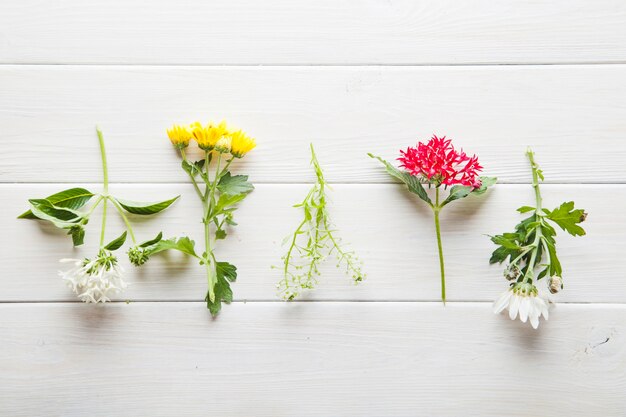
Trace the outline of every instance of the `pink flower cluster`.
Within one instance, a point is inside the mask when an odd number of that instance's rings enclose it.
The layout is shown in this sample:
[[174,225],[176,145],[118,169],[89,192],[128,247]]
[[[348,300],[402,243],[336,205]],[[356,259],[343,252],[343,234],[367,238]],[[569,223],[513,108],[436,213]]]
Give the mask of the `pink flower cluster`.
[[476,156],[469,157],[464,151],[456,151],[450,139],[434,137],[426,144],[419,142],[417,148],[408,147],[406,151],[399,150],[402,156],[398,159],[401,163],[401,167],[405,168],[411,175],[420,176],[428,182],[437,186],[442,184],[448,186],[456,185],[471,186],[477,189],[482,184],[477,173],[483,169]]

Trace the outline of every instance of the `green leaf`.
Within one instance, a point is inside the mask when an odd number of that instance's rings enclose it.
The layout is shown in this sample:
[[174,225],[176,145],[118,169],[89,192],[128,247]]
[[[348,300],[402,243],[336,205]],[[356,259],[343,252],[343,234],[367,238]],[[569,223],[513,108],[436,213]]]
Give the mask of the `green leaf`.
[[127,231],[124,231],[119,237],[115,239],[110,242],[105,246],[104,245],[104,249],[112,251],[114,251],[120,248],[125,242],[127,235]]
[[517,238],[517,234],[513,233],[504,233],[506,234],[493,236],[491,238],[492,242],[503,247],[507,249],[518,250],[522,249],[518,244],[515,239]]
[[423,186],[415,176],[413,176],[406,172],[404,172],[395,167],[391,164],[380,157],[369,153],[368,154],[371,158],[376,159],[383,163],[385,167],[388,174],[406,184],[410,192],[414,193],[420,198],[427,203],[432,206],[432,202]]
[[549,253],[550,259],[550,266],[549,264],[550,272],[550,276],[562,276],[562,267],[560,262],[557,256],[556,251],[555,244],[546,244]]
[[487,190],[490,187],[496,184],[497,182],[497,177],[492,177],[480,176],[479,178],[481,182],[481,186],[480,187],[473,190],[472,193],[478,195],[484,194]]
[[226,231],[220,228],[215,231],[215,236],[216,240],[225,239],[227,235]]
[[51,222],[56,227],[62,229],[69,229],[77,224],[81,219],[80,214],[69,209],[59,208],[56,207],[46,200],[30,200],[31,206],[31,211],[35,217],[35,218]]
[[238,175],[232,176],[230,172],[226,172],[220,179],[218,183],[217,188],[222,194],[234,195],[241,194],[245,194],[251,192],[254,188],[253,184],[247,181],[249,176],[245,175]]
[[536,208],[535,207],[527,206],[523,206],[519,208],[516,210],[520,213],[524,213],[536,210]]
[[570,201],[562,204],[560,207],[552,211],[546,210],[547,218],[557,224],[559,227],[573,236],[582,236],[586,234],[583,228],[577,225],[586,219],[586,213],[581,209],[574,209],[574,202]]
[[150,240],[144,242],[138,245],[140,247],[145,248],[155,244],[160,241],[162,240],[162,232],[158,232],[160,233],[154,238]]
[[444,206],[453,201],[459,199],[464,198],[470,194],[471,194],[474,189],[473,187],[467,186],[456,185],[451,188],[449,196],[444,201],[441,205]]
[[69,231],[68,230],[68,235],[71,235],[73,243],[73,246],[79,246],[83,244],[84,243],[85,231],[84,227],[81,225],[78,225],[71,227]]
[[218,200],[215,208],[215,212],[212,217],[222,213],[226,209],[233,206],[245,198],[248,194],[240,194],[234,195],[222,194]]
[[182,168],[189,174],[193,176],[195,176],[199,174],[203,174],[203,169],[205,162],[204,158],[200,160],[190,164],[187,160],[183,160],[181,164]]
[[118,198],[114,199],[128,212],[133,214],[142,215],[152,215],[160,212],[169,207],[169,206],[181,196],[177,196],[171,199],[159,202],[137,202],[119,199]]
[[149,255],[155,254],[163,251],[170,250],[176,250],[192,256],[198,258],[199,258],[195,251],[195,242],[187,237],[182,237],[177,239],[173,238],[159,241],[151,247],[147,249]]
[[[74,210],[80,209],[82,207],[95,195],[84,188],[71,188],[51,195],[45,198],[48,202],[57,207],[68,208]],[[20,215],[18,218],[35,219],[37,218],[30,209]]]
[[237,276],[236,267],[228,262],[216,262],[216,269],[217,281],[214,288],[215,296],[215,301],[211,302],[208,292],[205,299],[208,308],[212,316],[217,316],[220,311],[222,306],[222,302],[229,304],[233,299],[233,293],[229,283],[235,281]]

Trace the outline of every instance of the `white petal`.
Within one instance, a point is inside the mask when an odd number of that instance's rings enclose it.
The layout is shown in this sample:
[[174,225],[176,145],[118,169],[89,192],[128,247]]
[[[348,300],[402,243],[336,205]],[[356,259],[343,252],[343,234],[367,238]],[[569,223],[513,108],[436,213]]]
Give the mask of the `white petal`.
[[539,316],[535,314],[532,314],[530,317],[530,322],[533,328],[536,329],[538,328],[539,322]]
[[501,296],[494,302],[493,307],[493,311],[496,315],[500,313],[508,306],[512,293],[512,292],[508,290],[501,294]]
[[531,301],[528,297],[523,297],[523,298],[520,303],[519,312],[520,320],[525,323],[532,308]]
[[514,294],[512,298],[512,300],[509,306],[509,316],[511,320],[515,320],[517,316],[518,310],[520,303],[520,296]]

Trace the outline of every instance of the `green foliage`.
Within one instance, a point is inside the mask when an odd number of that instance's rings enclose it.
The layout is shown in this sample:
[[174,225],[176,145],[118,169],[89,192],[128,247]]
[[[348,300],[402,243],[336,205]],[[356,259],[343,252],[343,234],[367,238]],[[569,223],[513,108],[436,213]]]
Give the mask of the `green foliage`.
[[252,183],[248,182],[248,175],[238,175],[232,176],[230,172],[226,172],[225,174],[221,176],[217,185],[219,192],[225,195],[244,195],[252,191],[254,187]]
[[574,209],[574,202],[570,201],[562,204],[562,205],[552,211],[544,209],[547,218],[557,224],[562,230],[566,231],[573,236],[581,236],[585,235],[585,231],[578,224],[584,221],[586,217],[584,210],[580,209]]
[[404,171],[402,171],[395,167],[391,164],[380,157],[369,153],[368,154],[370,157],[378,160],[383,163],[388,174],[404,183],[408,187],[409,191],[415,194],[424,201],[432,207],[432,202],[423,186],[420,182],[418,178]]
[[[60,208],[66,208],[74,210],[77,210],[84,206],[94,195],[92,192],[83,188],[72,188],[70,189],[64,190],[44,198],[48,202],[53,205]],[[22,218],[33,219],[37,218],[30,209],[20,215],[18,218]]]
[[278,286],[281,296],[287,300],[293,300],[305,289],[313,289],[317,283],[317,278],[320,272],[318,267],[329,255],[334,254],[337,259],[337,267],[343,265],[347,274],[351,276],[356,284],[366,278],[361,269],[361,262],[354,252],[343,248],[329,217],[327,209],[326,184],[323,174],[311,143],[311,164],[313,165],[317,180],[315,184],[302,202],[294,206],[303,210],[303,219],[292,235],[287,238],[289,245],[288,251],[283,257],[283,277]]
[[125,243],[127,235],[127,231],[124,231],[119,237],[113,240],[106,245],[105,244],[104,249],[111,251],[114,251],[118,249]]
[[201,258],[196,254],[195,249],[195,242],[187,237],[181,237],[179,238],[174,238],[159,240],[155,243],[147,246],[143,246],[145,249],[147,254],[151,255],[168,250],[176,250],[199,259]]
[[[536,196],[536,207],[522,206],[516,210],[521,213],[533,213],[516,225],[514,232],[497,235],[491,237],[492,242],[498,246],[494,251],[490,259],[490,264],[508,262],[504,277],[512,281],[521,282],[531,282],[547,277],[562,277],[562,267],[556,251],[556,231],[549,222],[553,222],[561,228],[574,236],[581,236],[586,233],[578,224],[585,220],[587,214],[581,209],[574,209],[574,202],[566,202],[554,210],[543,209],[539,186],[539,179],[543,180],[543,175],[534,160],[534,154],[530,150],[526,153],[530,161],[533,175],[533,185]],[[551,290],[555,291],[551,286]]]
[[227,304],[231,303],[233,299],[233,293],[229,283],[236,281],[237,275],[237,268],[232,264],[225,262],[216,262],[216,276],[217,280],[214,289],[214,298],[213,302],[208,291],[205,299],[208,308],[212,316],[217,316],[221,309],[223,302]]
[[167,208],[181,196],[176,196],[174,198],[158,202],[138,202],[120,199],[116,197],[116,200],[120,205],[123,209],[130,213],[138,215],[151,215],[159,213]]

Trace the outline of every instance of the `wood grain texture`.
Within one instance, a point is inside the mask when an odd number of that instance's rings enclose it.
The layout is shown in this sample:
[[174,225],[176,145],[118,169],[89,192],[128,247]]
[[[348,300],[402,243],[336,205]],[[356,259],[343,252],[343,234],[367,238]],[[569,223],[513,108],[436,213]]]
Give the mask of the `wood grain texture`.
[[73,304],[0,305],[0,352],[0,369],[4,380],[0,387],[0,414],[10,416],[165,416],[374,416],[466,416],[470,417],[547,415],[555,417],[624,416],[626,382],[626,306],[560,305],[538,331],[506,317],[493,315],[488,304],[451,303],[445,308],[437,304],[411,303],[238,303],[214,321],[201,303],[135,303],[100,306]]
[[620,0],[564,0],[545,2],[514,0],[495,2],[487,0],[397,1],[272,0],[261,3],[251,0],[225,0],[208,2],[160,0],[116,0],[45,2],[34,0],[0,3],[0,63],[74,63],[193,64],[435,64],[624,62],[626,58],[626,6]]
[[[335,185],[331,194],[331,215],[346,243],[350,243],[364,261],[368,279],[356,287],[329,259],[317,290],[304,296],[304,300],[438,300],[440,296],[438,261],[432,214],[422,202],[405,192],[401,185]],[[543,187],[544,206],[551,207],[572,199],[590,213],[586,223],[587,236],[574,238],[559,230],[558,247],[564,270],[565,289],[557,300],[568,302],[626,302],[626,289],[620,264],[626,225],[621,212],[626,199],[626,185],[547,185]],[[0,230],[12,240],[0,254],[0,301],[75,301],[74,296],[56,275],[59,258],[92,256],[96,253],[100,222],[97,216],[90,221],[85,247],[73,252],[70,239],[63,232],[29,220],[17,220],[10,214],[18,214],[27,207],[27,199],[49,195],[68,185],[0,185],[0,201],[4,201],[6,215],[0,217]],[[522,217],[514,209],[534,201],[533,191],[529,185],[498,185],[482,198],[472,196],[447,206],[442,216],[449,300],[491,300],[508,287],[502,275],[503,266],[488,266],[488,258],[495,247],[486,235],[510,231]],[[241,205],[235,216],[239,225],[226,240],[218,243],[217,258],[235,263],[239,269],[239,279],[233,288],[237,300],[277,300],[275,285],[281,278],[280,272],[270,267],[278,264],[286,248],[281,246],[284,237],[294,230],[303,214],[291,206],[300,201],[308,190],[309,185],[260,185]],[[202,268],[177,256],[157,257],[140,269],[131,267],[122,252],[131,286],[118,300],[202,300],[206,292],[206,280]],[[135,228],[139,240],[147,240],[163,229],[166,236],[189,235],[202,243],[201,206],[190,185],[127,185],[113,184],[110,192],[121,197],[151,201],[182,194],[181,200],[153,221],[140,221]],[[108,237],[113,238],[121,233],[122,226],[115,213],[110,217]],[[607,197],[615,203],[606,204]]]
[[623,163],[626,157],[626,65],[599,66],[364,68],[284,68],[110,67],[0,66],[0,127],[0,182],[71,182],[100,180],[100,158],[93,126],[98,123],[104,131],[108,147],[112,182],[185,182],[178,157],[166,138],[165,129],[175,122],[226,118],[257,138],[259,147],[243,160],[243,168],[255,183],[301,183],[314,179],[309,164],[308,142],[314,142],[328,179],[333,182],[391,182],[378,163],[365,156],[370,151],[390,159],[397,158],[397,149],[428,138],[434,133],[450,136],[467,151],[478,154],[487,174],[498,176],[502,182],[529,183],[530,175],[524,152],[528,144],[535,149],[549,183],[625,183],[626,173]]

